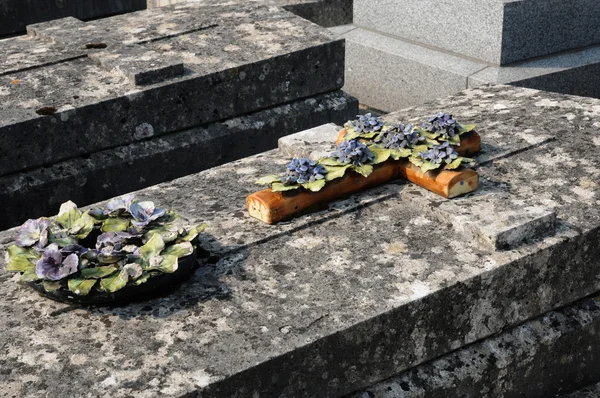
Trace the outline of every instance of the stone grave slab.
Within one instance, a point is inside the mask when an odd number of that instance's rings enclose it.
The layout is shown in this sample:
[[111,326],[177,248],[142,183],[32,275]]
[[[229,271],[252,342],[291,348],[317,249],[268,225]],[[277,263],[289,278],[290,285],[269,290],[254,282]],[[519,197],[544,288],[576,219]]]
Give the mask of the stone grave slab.
[[[64,201],[71,200],[83,204],[94,203],[100,199],[122,194],[210,168],[243,157],[268,150],[276,146],[279,137],[293,131],[305,130],[314,125],[334,121],[341,123],[355,116],[358,106],[356,99],[340,92],[333,92],[315,96],[272,108],[139,142],[99,151],[88,156],[65,160],[51,165],[0,177],[0,229],[8,228],[19,224],[24,216],[35,217],[53,213]],[[35,201],[30,198],[44,198]]]
[[583,0],[572,2],[557,0],[487,0],[483,1],[459,0],[448,2],[437,0],[424,3],[407,0],[379,0],[376,7],[370,0],[354,0],[354,23],[358,26],[377,30],[381,32],[438,49],[446,53],[453,53],[499,65],[523,60],[600,43],[600,32],[597,27],[600,16],[600,5],[595,0]]
[[[14,283],[12,276],[0,270],[0,332],[3,354],[0,364],[11,372],[0,377],[1,388],[26,397],[42,392],[66,395],[80,393],[83,384],[88,395],[178,396],[200,394],[204,397],[280,396],[285,397],[342,396],[599,291],[600,189],[597,185],[600,147],[597,137],[600,101],[503,86],[464,91],[460,95],[394,114],[423,118],[443,108],[466,122],[476,122],[484,143],[509,142],[513,148],[496,150],[497,157],[478,166],[482,180],[528,206],[541,206],[556,214],[555,232],[516,242],[512,247],[492,250],[480,241],[467,239],[448,224],[439,222],[438,206],[425,213],[416,197],[402,195],[410,186],[400,181],[373,189],[332,204],[330,208],[280,225],[267,225],[247,216],[244,198],[258,188],[252,183],[257,177],[279,171],[287,161],[275,150],[145,189],[138,194],[172,208],[194,221],[206,221],[210,226],[202,245],[212,253],[203,267],[172,296],[114,309],[85,309],[51,302]],[[532,136],[561,138],[534,144],[519,143],[516,130],[529,130]],[[15,230],[0,233],[1,244],[9,245]],[[68,371],[73,384],[59,376]],[[508,109],[496,109],[496,103],[503,103]]]
[[44,21],[71,16],[85,20],[101,18],[123,13],[141,10],[146,8],[146,0],[63,0],[59,1],[53,0],[0,0],[0,37],[7,35],[24,32],[27,25]]
[[471,345],[412,369],[347,397],[352,398],[405,398],[472,397],[487,398],[520,396],[541,397],[598,398],[598,386],[585,388],[579,393],[564,395],[598,380],[598,358],[600,354],[596,343],[600,329],[600,297],[593,297],[583,299],[565,308],[550,312],[502,333]]
[[147,0],[147,4],[148,8],[153,8],[182,3],[186,2],[191,3],[210,5],[224,4],[225,5],[249,3],[253,3],[265,5],[280,6],[297,15],[324,27],[330,27],[352,23],[353,9],[353,0],[221,0],[217,1],[211,0]]
[[[255,6],[206,7],[185,4],[137,12],[86,23],[70,18],[29,26],[29,39],[7,39],[0,42],[0,51],[10,53],[0,68],[2,102],[0,106],[0,150],[6,154],[0,161],[0,176],[36,167],[196,126],[245,114],[303,98],[337,90],[343,86],[344,43],[321,28],[280,8]],[[130,55],[144,54],[140,61],[133,62]],[[33,61],[26,62],[27,54],[36,51]],[[46,48],[40,43],[48,41]]]

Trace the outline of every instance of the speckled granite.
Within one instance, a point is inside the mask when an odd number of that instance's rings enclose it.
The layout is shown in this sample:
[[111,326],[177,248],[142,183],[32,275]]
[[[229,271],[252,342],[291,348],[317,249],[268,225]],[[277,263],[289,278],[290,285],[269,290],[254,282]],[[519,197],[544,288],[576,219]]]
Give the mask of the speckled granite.
[[146,0],[0,0],[0,37],[6,35],[24,32],[27,25],[44,21],[71,16],[86,20],[101,18],[121,13],[125,13],[140,10],[146,8]]
[[[72,200],[81,205],[94,203],[98,201],[204,170],[221,164],[275,148],[278,137],[331,121],[342,123],[355,116],[358,111],[358,103],[356,99],[338,91],[320,95],[223,121],[97,152],[88,156],[71,159],[48,166],[0,177],[0,230],[19,225],[24,217],[37,217],[52,213],[65,201]],[[122,172],[132,169],[136,172]]]
[[567,395],[562,396],[562,398],[596,398],[600,397],[600,382],[583,388],[577,391],[571,393]]
[[247,3],[252,2],[259,4],[280,6],[300,16],[321,26],[330,27],[352,23],[353,17],[353,0],[215,0],[148,0],[148,8],[158,7],[186,2],[200,4],[210,4],[208,5],[221,4],[226,5]]
[[[600,290],[600,245],[599,133],[600,101],[502,86],[473,90],[390,116],[410,115],[421,119],[444,108],[466,123],[478,123],[486,152],[478,169],[488,188],[508,194],[506,206],[543,206],[556,212],[557,224],[553,235],[531,238],[510,249],[490,251],[477,241],[465,240],[454,226],[439,222],[438,205],[425,191],[398,181],[331,204],[329,209],[272,227],[250,218],[245,211],[245,196],[258,188],[251,183],[256,177],[281,169],[287,161],[272,151],[146,189],[140,193],[195,220],[204,220],[211,226],[202,243],[212,254],[194,277],[171,296],[122,308],[108,309],[77,308],[51,302],[14,283],[13,277],[0,270],[0,369],[0,389],[18,396],[103,396],[302,397],[342,396]],[[408,190],[421,190],[422,198],[403,196]],[[10,243],[12,231],[0,234],[0,242]],[[421,200],[431,202],[430,212],[423,212]]]
[[[344,41],[336,39],[326,30],[278,7],[253,5],[213,6],[183,4],[137,12],[85,23],[69,18],[28,26],[29,37],[0,40],[0,53],[7,55],[0,60],[0,145],[0,176],[75,157],[267,108],[339,89],[343,85]],[[183,75],[177,65],[183,61]],[[159,63],[167,68],[158,68]]]
[[[600,333],[600,297],[584,299],[568,307],[548,313],[509,330],[412,369],[345,398],[442,398],[449,397],[504,398],[514,397],[541,398],[557,397],[600,379],[600,347],[598,340]],[[588,388],[568,398],[593,398],[592,389]]]

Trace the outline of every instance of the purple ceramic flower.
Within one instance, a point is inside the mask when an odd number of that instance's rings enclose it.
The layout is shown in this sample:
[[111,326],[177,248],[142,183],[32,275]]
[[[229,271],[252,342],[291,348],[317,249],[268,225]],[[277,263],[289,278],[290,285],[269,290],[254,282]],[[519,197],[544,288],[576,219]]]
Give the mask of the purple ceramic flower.
[[165,214],[165,209],[159,208],[155,208],[154,202],[148,201],[141,202],[137,202],[130,204],[129,211],[134,219],[132,222],[134,226],[139,227],[143,227]]
[[44,248],[48,243],[48,232],[49,220],[43,218],[38,220],[30,219],[21,226],[16,241],[17,245],[23,247],[30,247],[35,245],[38,248]]
[[46,248],[41,258],[36,265],[36,273],[38,277],[54,281],[60,280],[78,271],[79,260],[77,254],[70,254],[63,259],[63,256],[56,244],[52,244]]
[[111,213],[119,211],[123,211],[128,210],[134,198],[134,194],[129,194],[121,197],[110,200],[106,205],[106,209]]

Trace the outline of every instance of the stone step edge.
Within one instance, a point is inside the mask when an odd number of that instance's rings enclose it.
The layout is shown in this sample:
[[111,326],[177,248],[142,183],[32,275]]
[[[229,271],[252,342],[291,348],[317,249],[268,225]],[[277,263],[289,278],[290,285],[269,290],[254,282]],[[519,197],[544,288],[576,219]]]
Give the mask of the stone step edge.
[[[596,294],[565,307],[552,311],[491,337],[464,347],[426,363],[417,366],[361,391],[351,394],[346,398],[413,398],[426,396],[431,398],[455,396],[492,397],[526,396],[531,397],[548,397],[571,392],[588,384],[600,381],[599,363],[600,359],[600,345],[597,340],[600,329],[600,297]],[[570,395],[564,398],[587,398],[599,395],[583,395],[585,391],[580,394]],[[600,392],[600,383],[587,390]]]
[[[0,202],[4,204],[0,210],[0,229],[5,229],[21,223],[27,218],[53,214],[62,202],[72,200],[81,205],[90,204],[118,195],[177,178],[244,157],[275,148],[278,137],[293,131],[309,129],[314,125],[334,121],[340,123],[354,116],[358,110],[358,100],[341,91],[334,91],[257,112],[147,140],[93,153],[89,156],[75,158],[27,171],[0,177]],[[48,198],[44,206],[32,210],[31,204],[25,205],[31,195],[41,195]],[[179,160],[169,169],[167,162],[175,154]],[[216,154],[215,157],[197,156],[197,153],[206,151]],[[113,184],[110,189],[102,186],[107,179]],[[136,170],[135,176],[126,172],[123,170]],[[166,174],[164,178],[158,178],[158,171]],[[224,151],[224,145],[236,150]],[[87,193],[83,191],[87,185]]]

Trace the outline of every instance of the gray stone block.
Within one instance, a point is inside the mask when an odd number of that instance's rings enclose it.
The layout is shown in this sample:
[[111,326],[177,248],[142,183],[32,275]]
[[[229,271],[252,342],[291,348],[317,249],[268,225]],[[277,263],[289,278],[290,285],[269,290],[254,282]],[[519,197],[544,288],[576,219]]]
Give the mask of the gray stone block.
[[443,53],[359,28],[350,31],[343,35],[346,40],[346,81],[344,90],[357,97],[362,104],[385,111],[391,111],[457,92],[466,88],[468,76],[485,68],[486,65]]
[[[557,397],[600,379],[600,347],[597,343],[600,332],[600,307],[599,298],[587,298],[565,308],[551,312],[497,335],[415,368],[349,396],[346,398],[419,398],[466,397],[489,398],[527,397]],[[564,398],[597,398],[600,388],[591,387]]]
[[7,35],[24,32],[27,25],[50,20],[72,16],[79,19],[87,20],[101,18],[113,15],[131,12],[141,10],[146,8],[146,0],[63,0],[59,1],[55,0],[0,0],[0,37]]
[[562,398],[600,398],[600,383],[591,385],[587,386],[581,389],[566,395],[563,395]]
[[246,4],[251,1],[257,4],[280,6],[295,14],[312,22],[325,27],[329,27],[348,24],[352,24],[353,6],[353,0],[221,0],[217,1],[211,0],[148,0],[148,8],[152,8],[187,2],[192,3],[210,5],[229,4]]
[[134,85],[143,85],[159,83],[180,76],[184,75],[184,64],[180,57],[164,57],[164,55],[153,50],[149,51],[140,47],[130,48],[129,47],[113,52],[106,52],[104,51],[90,54],[89,58],[94,61],[108,71],[120,73],[127,78]]
[[445,52],[458,54],[496,64],[503,64],[600,43],[600,31],[597,27],[600,20],[600,4],[594,0],[563,1],[559,0],[517,0],[513,1],[495,0],[476,1],[468,0],[457,0],[453,1],[437,0],[422,2],[416,2],[409,0],[356,0],[354,4],[354,21],[356,25],[436,48]]
[[[304,157],[316,160],[331,153],[335,147],[335,143],[342,127],[333,123],[323,125],[319,126],[280,138],[278,142],[278,147],[279,151],[282,155],[290,158],[295,157]],[[356,115],[350,115],[347,120],[353,119]],[[344,121],[339,124],[343,124]]]
[[[162,136],[127,145],[100,151],[89,156],[63,161],[50,166],[18,173],[0,178],[0,230],[20,224],[23,218],[36,217],[54,213],[61,203],[71,199],[81,205],[94,203],[101,200],[176,178],[274,148],[282,135],[303,130],[330,121],[341,123],[355,116],[358,110],[358,101],[342,92],[334,92],[299,101],[201,127]],[[140,130],[141,137],[147,131]]]
[[443,94],[452,94],[467,87],[476,87],[483,84],[507,84],[568,94],[600,98],[600,46],[554,55],[541,59],[501,67],[491,66],[417,45],[359,28],[352,29],[345,27],[341,36],[347,39],[346,83],[345,90],[358,98],[360,102],[374,108],[388,111],[433,100]]
[[508,84],[568,94],[600,98],[600,46],[555,55],[537,60],[514,64],[509,67],[489,67],[468,77],[470,87],[475,87],[482,84],[492,83],[497,84]]
[[520,199],[514,199],[507,193],[498,193],[491,189],[488,181],[482,181],[476,193],[463,198],[458,198],[454,200],[443,200],[436,195],[415,187],[403,190],[401,197],[405,200],[411,200],[419,203],[423,211],[428,211],[441,222],[452,226],[452,229],[466,240],[479,242],[490,251],[514,249],[526,242],[537,240],[555,233],[556,214],[552,209],[545,206],[529,206]]
[[[557,233],[513,250],[488,253],[479,242],[466,241],[450,228],[399,195],[409,185],[396,181],[330,204],[328,209],[273,226],[251,219],[245,210],[246,196],[259,189],[254,183],[256,178],[281,171],[287,160],[274,150],[146,189],[137,194],[176,211],[194,223],[206,221],[210,227],[202,237],[202,246],[211,253],[211,266],[200,267],[188,282],[170,296],[119,308],[79,308],[49,301],[15,282],[0,265],[0,333],[6,342],[1,367],[12,371],[0,378],[0,389],[24,396],[39,396],[39,390],[51,396],[79,395],[83,384],[89,395],[124,396],[140,390],[148,395],[222,397],[275,396],[282,397],[343,396],[385,379],[600,291],[598,268],[600,229],[600,145],[595,144],[600,100],[547,93],[515,87],[500,86],[474,89],[400,112],[397,117],[422,119],[444,108],[466,123],[477,123],[484,142],[493,147],[512,140],[516,130],[559,138],[479,165],[478,173],[498,190],[530,204],[551,207],[558,217]],[[0,232],[0,248],[11,243],[15,230]],[[29,358],[52,358],[52,366],[32,366]],[[226,300],[219,299],[224,292],[231,292]]]
[[[148,138],[241,115],[318,94],[337,90],[343,86],[344,41],[335,38],[326,30],[277,7],[241,6],[204,7],[185,4],[143,11],[86,23],[69,19],[29,27],[31,38],[0,41],[0,52],[6,51],[11,55],[0,63],[0,77],[11,83],[0,88],[2,99],[0,106],[0,153],[0,176],[48,164]],[[129,47],[134,48],[131,53],[161,54],[155,60],[176,68],[183,61],[186,72],[179,77],[172,73],[159,83],[137,86],[121,74],[113,73],[93,63],[87,55],[100,51],[120,56],[110,61],[112,66],[125,70],[134,81],[155,72],[153,62],[144,63],[127,57]],[[85,48],[90,44],[105,44],[105,49]],[[28,55],[33,48],[44,53]]]

